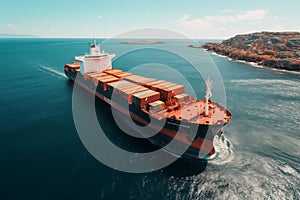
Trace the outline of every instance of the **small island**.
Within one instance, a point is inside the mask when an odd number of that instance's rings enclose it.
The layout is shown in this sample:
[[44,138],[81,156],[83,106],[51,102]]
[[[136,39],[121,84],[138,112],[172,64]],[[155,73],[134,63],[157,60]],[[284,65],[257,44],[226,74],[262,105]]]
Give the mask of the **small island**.
[[121,44],[162,44],[163,42],[151,40],[138,40],[136,41],[129,41],[121,42]]
[[272,68],[288,70],[295,71],[300,71],[300,32],[257,32],[257,33],[238,35],[223,41],[220,43],[206,43],[200,46],[194,46],[190,45],[187,47],[202,48],[207,50],[230,58],[236,60],[242,60],[248,62],[253,62],[259,65]]

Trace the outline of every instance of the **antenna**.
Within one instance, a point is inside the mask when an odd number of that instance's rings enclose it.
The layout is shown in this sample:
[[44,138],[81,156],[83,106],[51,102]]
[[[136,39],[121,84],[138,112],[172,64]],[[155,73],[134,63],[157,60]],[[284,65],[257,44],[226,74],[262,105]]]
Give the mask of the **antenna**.
[[212,83],[209,76],[208,77],[206,83],[206,92],[205,99],[206,97],[205,109],[205,116],[208,116],[209,114],[209,108],[208,101],[212,96],[211,87]]

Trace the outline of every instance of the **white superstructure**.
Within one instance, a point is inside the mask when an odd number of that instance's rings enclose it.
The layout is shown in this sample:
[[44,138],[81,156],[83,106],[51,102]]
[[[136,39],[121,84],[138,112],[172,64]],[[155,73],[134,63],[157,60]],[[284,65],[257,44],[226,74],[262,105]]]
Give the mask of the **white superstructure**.
[[82,74],[84,74],[88,72],[101,72],[107,69],[112,69],[112,60],[115,56],[115,54],[111,54],[105,53],[103,50],[101,53],[100,49],[100,45],[98,44],[96,44],[96,40],[94,38],[94,44],[90,44],[90,53],[83,56],[76,56],[75,59],[79,61],[80,61],[80,70]]

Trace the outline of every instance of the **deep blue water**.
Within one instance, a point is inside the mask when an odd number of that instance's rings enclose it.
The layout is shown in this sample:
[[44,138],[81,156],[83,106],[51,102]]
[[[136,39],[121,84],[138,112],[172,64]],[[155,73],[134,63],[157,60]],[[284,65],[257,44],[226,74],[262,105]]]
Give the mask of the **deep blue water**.
[[[0,77],[0,123],[1,127],[0,140],[0,199],[205,199],[209,198],[226,199],[299,199],[300,171],[300,74],[255,67],[248,64],[233,61],[214,55],[210,55],[213,63],[205,51],[185,47],[191,42],[180,40],[164,40],[164,44],[150,45],[121,45],[119,40],[105,41],[102,46],[106,51],[116,53],[119,57],[115,59],[113,65],[124,70],[133,70],[137,73],[154,77],[186,84],[188,80],[187,92],[194,89],[196,97],[203,98],[204,92],[204,80],[186,60],[191,60],[197,64],[201,73],[205,77],[213,74],[222,79],[214,81],[218,87],[213,88],[213,100],[224,103],[234,117],[224,130],[226,139],[230,145],[230,150],[220,149],[220,157],[207,163],[189,163],[179,161],[168,167],[151,173],[133,174],[117,171],[100,163],[86,150],[79,138],[73,122],[72,109],[72,84],[63,74],[63,65],[73,60],[75,55],[80,55],[88,51],[88,39],[0,39],[1,72]],[[134,140],[126,138],[118,128],[111,126],[112,120],[108,118],[105,122],[109,130],[108,135],[119,143],[144,149],[151,148],[151,144],[144,142],[136,144]],[[224,83],[227,96],[224,100],[224,89],[219,87]],[[168,66],[178,72],[170,71],[164,66]],[[212,67],[214,61],[217,71]],[[165,51],[165,48],[175,51]],[[173,53],[179,53],[182,57]]]

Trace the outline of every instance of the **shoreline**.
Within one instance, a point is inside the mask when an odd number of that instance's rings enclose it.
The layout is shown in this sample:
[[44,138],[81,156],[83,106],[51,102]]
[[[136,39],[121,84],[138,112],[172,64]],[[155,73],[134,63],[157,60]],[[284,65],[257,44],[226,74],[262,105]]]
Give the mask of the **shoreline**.
[[242,60],[236,60],[224,55],[216,53],[217,52],[211,51],[209,50],[204,48],[198,47],[198,48],[202,49],[207,52],[213,55],[220,56],[218,57],[226,58],[228,60],[247,64],[257,68],[261,68],[268,69],[281,72],[286,72],[294,74],[300,74],[300,71],[294,71],[290,70],[280,69],[269,67],[262,65],[260,65],[254,62],[249,62]]
[[260,67],[260,65],[266,68],[276,69],[274,70],[281,71],[300,72],[300,32],[266,32],[262,31],[248,34],[239,34],[235,36],[225,40],[219,43],[209,42],[203,44],[199,46],[212,52],[226,56],[231,58],[235,60],[241,60],[256,66]]

